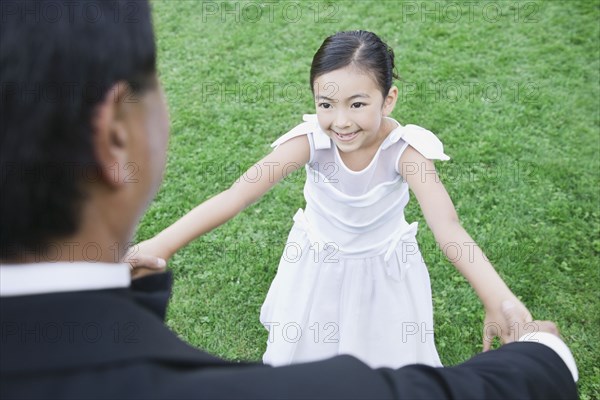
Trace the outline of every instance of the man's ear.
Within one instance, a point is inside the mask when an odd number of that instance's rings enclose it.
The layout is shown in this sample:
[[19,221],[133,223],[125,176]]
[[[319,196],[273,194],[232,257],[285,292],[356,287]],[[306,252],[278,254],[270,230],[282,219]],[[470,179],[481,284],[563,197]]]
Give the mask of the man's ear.
[[396,86],[392,86],[384,100],[382,111],[383,116],[386,117],[391,114],[394,108],[398,98],[398,89]]
[[98,104],[95,110],[92,126],[94,152],[100,174],[101,179],[110,186],[114,188],[119,187],[124,184],[122,170],[128,162],[128,147],[127,147],[129,132],[125,120],[127,112],[127,104],[125,100],[130,87],[124,82],[118,82],[108,91],[101,103]]

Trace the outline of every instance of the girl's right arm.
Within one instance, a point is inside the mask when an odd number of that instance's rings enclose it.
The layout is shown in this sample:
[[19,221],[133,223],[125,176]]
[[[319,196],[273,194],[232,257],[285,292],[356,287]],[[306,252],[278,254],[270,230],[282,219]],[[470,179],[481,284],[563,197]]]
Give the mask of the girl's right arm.
[[[271,188],[282,179],[306,164],[310,157],[309,141],[305,134],[291,139],[281,144],[269,154],[250,168],[228,189],[200,204],[170,226],[152,238],[137,245],[132,258],[138,253],[145,256],[150,255],[167,260],[177,251],[196,238],[223,224],[234,217],[247,207],[258,200]],[[130,260],[131,265],[135,264],[136,268],[144,266]]]

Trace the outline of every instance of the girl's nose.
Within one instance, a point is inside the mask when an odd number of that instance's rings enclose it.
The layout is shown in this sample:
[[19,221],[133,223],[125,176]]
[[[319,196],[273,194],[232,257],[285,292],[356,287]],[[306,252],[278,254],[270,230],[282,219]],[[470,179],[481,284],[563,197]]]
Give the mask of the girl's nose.
[[345,129],[351,126],[350,120],[347,117],[344,112],[338,112],[336,115],[334,122],[334,125],[336,129]]

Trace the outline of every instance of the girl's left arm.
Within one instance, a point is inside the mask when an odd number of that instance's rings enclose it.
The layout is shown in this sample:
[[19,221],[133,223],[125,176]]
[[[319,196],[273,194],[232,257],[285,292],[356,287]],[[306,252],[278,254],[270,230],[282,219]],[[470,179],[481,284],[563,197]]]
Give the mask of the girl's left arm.
[[[503,302],[510,301],[513,306],[517,307],[524,323],[532,322],[532,317],[528,310],[516,297],[497,273],[480,248],[460,224],[454,205],[439,177],[432,161],[426,158],[409,145],[400,158],[398,167],[401,174],[418,200],[428,225],[432,231],[438,244],[446,256],[469,282],[481,300],[486,310],[486,317],[484,322],[483,343],[484,351],[488,350],[494,337],[499,336],[503,343],[511,338],[511,331],[518,332],[515,328],[508,326],[503,314]],[[456,258],[457,250],[461,256]]]

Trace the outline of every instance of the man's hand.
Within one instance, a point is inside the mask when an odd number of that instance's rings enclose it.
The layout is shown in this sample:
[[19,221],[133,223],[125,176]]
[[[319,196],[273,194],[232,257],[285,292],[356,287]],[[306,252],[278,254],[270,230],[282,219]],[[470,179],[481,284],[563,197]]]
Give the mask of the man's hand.
[[130,247],[123,259],[123,261],[129,263],[131,268],[131,272],[132,280],[150,274],[162,272],[165,270],[167,264],[160,251],[155,244],[152,239],[144,241]]

